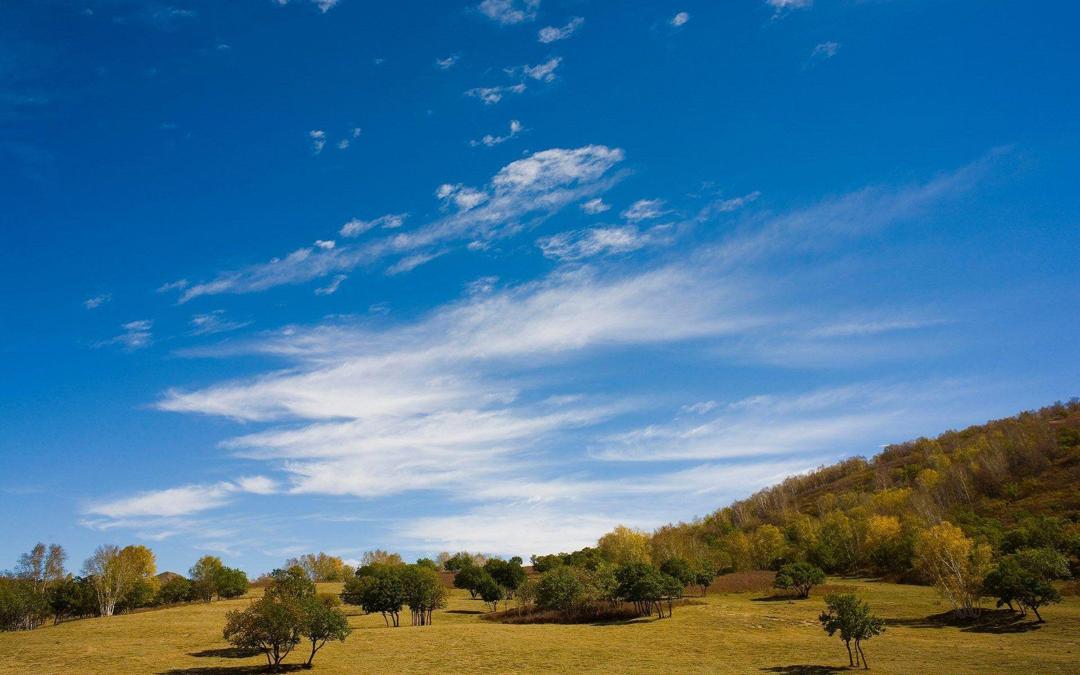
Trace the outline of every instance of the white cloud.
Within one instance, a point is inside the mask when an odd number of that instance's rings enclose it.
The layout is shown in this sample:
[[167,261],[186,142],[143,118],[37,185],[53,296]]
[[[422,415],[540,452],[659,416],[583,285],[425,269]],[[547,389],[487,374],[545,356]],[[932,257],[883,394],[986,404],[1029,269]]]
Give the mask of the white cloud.
[[568,23],[561,27],[549,26],[540,29],[538,33],[538,39],[540,43],[546,44],[568,38],[582,26],[584,22],[584,18],[580,17],[574,17]]
[[526,85],[520,83],[512,86],[480,87],[469,89],[464,93],[468,96],[477,98],[487,105],[493,105],[501,101],[505,94],[510,93],[518,94],[523,93],[526,89]]
[[447,70],[457,64],[460,58],[458,54],[452,54],[444,58],[437,58],[435,62],[437,67],[443,70]]
[[92,504],[84,509],[84,513],[114,519],[181,516],[225,506],[238,493],[246,492],[260,494],[270,494],[276,491],[276,482],[263,476],[244,477],[234,482],[222,482],[206,485],[191,485],[154,491],[143,492],[130,497]]
[[324,130],[312,130],[307,133],[312,142],[312,149],[315,154],[321,153],[326,144],[326,134]]
[[604,202],[602,198],[594,198],[581,204],[580,207],[586,214],[595,215],[608,211],[611,207]]
[[839,43],[830,41],[816,45],[811,53],[811,58],[820,59],[829,59],[835,56],[838,52],[841,46]]
[[225,318],[225,311],[220,309],[207,313],[193,315],[190,320],[192,327],[191,335],[206,335],[215,334],[237,330],[250,325],[251,321],[243,322],[229,320]]
[[[538,152],[505,165],[483,189],[449,183],[440,186],[436,193],[448,211],[443,217],[411,231],[399,233],[358,246],[338,246],[330,251],[309,247],[295,250],[283,258],[220,274],[213,280],[187,287],[181,295],[180,303],[205,295],[254,292],[280,285],[300,283],[350,270],[362,264],[370,264],[388,256],[403,256],[443,249],[448,242],[465,240],[472,248],[482,247],[486,242],[520,231],[523,217],[530,216],[535,223],[568,205],[607,189],[619,177],[609,173],[624,157],[621,149],[593,145],[572,149],[556,148]],[[343,236],[360,234],[369,224],[359,221],[343,226]]]
[[710,400],[695,403],[683,407],[682,410],[691,413],[701,415],[708,413],[717,408],[718,405],[716,401]]
[[779,16],[791,10],[807,8],[811,6],[813,0],[765,0],[766,4],[775,10],[774,16]]
[[118,344],[131,351],[147,347],[152,343],[153,336],[151,331],[153,324],[153,320],[134,320],[121,325],[124,332],[110,339],[97,343],[98,347]]
[[686,24],[690,19],[690,14],[684,11],[681,11],[674,15],[670,20],[670,24],[675,27],[680,27]]
[[540,4],[540,0],[483,0],[476,8],[485,16],[503,25],[511,25],[534,20],[536,16],[536,11]]
[[922,385],[861,383],[790,395],[761,395],[733,402],[710,419],[677,419],[669,423],[655,424],[609,436],[593,450],[594,456],[609,461],[655,461],[748,458],[787,454],[825,452],[871,435],[886,440],[904,435],[912,417],[922,420],[947,417],[942,408],[962,391],[955,382],[921,383]]
[[554,57],[545,62],[534,66],[523,66],[523,71],[527,77],[540,81],[547,82],[553,82],[556,78],[555,71],[561,63],[561,57]]
[[470,145],[474,147],[482,145],[488,147],[492,147],[502,143],[515,137],[525,129],[519,120],[511,120],[509,127],[509,131],[506,135],[500,136],[496,136],[491,134],[487,134],[480,139],[470,141]]
[[347,279],[347,275],[342,274],[338,274],[331,279],[330,283],[325,286],[315,289],[314,293],[317,295],[331,295],[335,293],[343,282]]
[[182,290],[191,284],[187,279],[181,279],[176,281],[163,284],[157,288],[157,292],[162,293],[178,290]]
[[[313,4],[323,13],[327,12],[338,4],[340,0],[309,0],[311,4]],[[289,0],[274,0],[280,7],[289,4]]]
[[659,199],[642,199],[634,203],[622,212],[621,216],[625,219],[631,222],[638,222],[644,220],[657,218],[668,212],[664,210],[664,201]]
[[577,260],[603,254],[616,254],[634,251],[653,243],[654,237],[649,233],[641,233],[636,226],[594,228],[565,232],[539,239],[536,243],[546,257],[564,261]]
[[87,299],[82,303],[87,310],[93,310],[110,301],[112,296],[108,293],[104,293]]
[[405,212],[398,214],[387,214],[371,220],[367,221],[356,219],[352,219],[343,225],[338,233],[344,237],[355,237],[368,231],[376,228],[389,229],[396,229],[401,227],[408,216]]

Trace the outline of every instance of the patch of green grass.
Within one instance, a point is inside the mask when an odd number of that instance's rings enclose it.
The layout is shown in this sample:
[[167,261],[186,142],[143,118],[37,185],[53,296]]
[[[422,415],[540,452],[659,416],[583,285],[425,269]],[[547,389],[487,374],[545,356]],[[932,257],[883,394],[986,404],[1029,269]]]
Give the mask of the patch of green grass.
[[[456,590],[447,609],[436,613],[433,626],[386,628],[380,615],[366,616],[346,605],[354,631],[345,642],[328,645],[316,658],[315,671],[325,673],[388,672],[681,672],[829,672],[846,668],[847,656],[840,640],[827,637],[817,623],[824,593],[817,588],[809,600],[764,599],[771,593],[752,592],[709,595],[705,602],[676,608],[673,618],[598,625],[509,625],[481,620],[488,606]],[[986,625],[951,626],[940,617],[948,608],[930,588],[846,580],[831,582],[857,591],[887,623],[887,633],[865,644],[872,670],[887,673],[944,672],[968,673],[1015,672],[1080,673],[1080,600],[1074,597],[1046,609],[1047,624],[1017,623],[999,613]],[[265,660],[235,652],[220,638],[225,613],[249,602],[240,599],[99,619],[79,620],[30,632],[0,634],[0,672],[115,674],[138,673],[258,673]],[[296,665],[304,659],[298,651],[286,661]],[[319,591],[334,592],[341,586],[327,583]]]

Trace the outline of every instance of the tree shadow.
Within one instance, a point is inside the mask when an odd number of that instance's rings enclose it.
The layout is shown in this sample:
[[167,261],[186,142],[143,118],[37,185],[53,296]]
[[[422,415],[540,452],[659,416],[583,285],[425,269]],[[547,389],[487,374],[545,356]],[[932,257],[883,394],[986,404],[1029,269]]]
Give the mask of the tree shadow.
[[[162,671],[161,675],[251,675],[271,672],[265,663],[260,665],[242,666],[215,666],[184,668],[178,668]],[[277,672],[282,673],[295,672],[307,670],[303,664],[282,664]]]
[[778,666],[762,668],[761,670],[766,672],[783,673],[794,675],[827,675],[848,671],[849,667],[837,667],[818,665],[792,665],[788,666]]
[[972,619],[959,617],[952,611],[914,619],[885,619],[886,626],[900,626],[916,628],[942,628],[951,627],[958,628],[965,632],[999,634],[1024,633],[1040,629],[1043,625],[1030,616],[1026,617],[1007,609],[985,610]]
[[446,610],[446,614],[460,614],[471,615],[486,614],[490,612],[479,610],[462,610],[458,609],[456,610]]
[[787,594],[774,594],[772,595],[751,599],[752,602],[792,602],[805,599],[797,595]]
[[189,656],[203,658],[248,658],[262,655],[261,650],[255,649],[247,649],[236,647],[230,647],[226,648],[210,649],[197,652],[188,653]]

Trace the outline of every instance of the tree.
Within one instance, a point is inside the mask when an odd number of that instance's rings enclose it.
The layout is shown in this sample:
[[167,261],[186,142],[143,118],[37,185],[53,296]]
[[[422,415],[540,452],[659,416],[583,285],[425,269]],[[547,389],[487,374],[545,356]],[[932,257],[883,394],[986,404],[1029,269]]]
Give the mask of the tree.
[[953,605],[958,616],[968,618],[978,614],[983,579],[990,570],[991,550],[986,544],[977,545],[957,527],[946,521],[919,533],[916,539],[914,553],[917,567]]
[[455,588],[466,590],[469,592],[472,599],[476,599],[480,585],[484,579],[490,577],[490,574],[482,568],[472,565],[468,565],[456,573],[454,579],[453,584]]
[[693,584],[701,587],[702,598],[706,595],[708,587],[712,584],[716,577],[716,568],[709,561],[701,561],[694,569],[694,579]]
[[543,574],[537,584],[536,593],[536,602],[541,608],[561,611],[568,617],[581,603],[585,590],[584,585],[575,571],[567,566],[560,565]]
[[249,585],[249,581],[245,572],[239,568],[222,567],[218,572],[216,583],[217,593],[220,598],[234,598],[243,596],[248,591]]
[[751,560],[756,569],[775,569],[774,564],[784,556],[785,546],[783,534],[776,526],[769,524],[764,524],[755,529],[751,535],[749,543]]
[[1025,616],[1028,609],[1032,609],[1040,623],[1045,622],[1038,610],[1045,605],[1060,602],[1062,597],[1051,582],[1056,579],[1061,579],[1070,577],[1068,561],[1063,555],[1050,548],[1034,549],[1028,548],[1004,557],[986,577],[983,583],[983,592],[997,598],[997,606],[1008,605],[1012,610],[1014,601]]
[[649,563],[634,562],[621,565],[615,573],[618,584],[616,593],[619,597],[634,604],[638,611],[643,615],[647,615],[656,610],[659,618],[664,618],[663,600],[667,600],[668,617],[671,613],[672,599],[681,596],[683,587],[680,581],[669,575],[661,572]]
[[619,525],[612,531],[602,536],[597,545],[604,558],[619,565],[635,562],[647,563],[651,562],[650,551],[650,538],[648,533]]
[[477,590],[479,595],[484,602],[492,605],[492,612],[497,611],[498,607],[498,603],[506,597],[506,592],[502,586],[493,579],[490,575],[486,575],[484,579],[480,582],[479,588]]
[[505,561],[497,558],[493,558],[486,561],[483,568],[503,590],[503,595],[512,599],[514,590],[527,578],[520,558],[514,558],[509,561]]
[[[849,666],[858,666],[860,658],[864,669],[869,669],[861,643],[885,631],[884,621],[871,613],[868,605],[852,594],[831,594],[826,597],[826,610],[819,615],[819,620],[825,631],[830,637],[838,633],[840,638],[845,644],[849,657]],[[853,657],[851,646],[851,641],[855,641],[855,652]]]
[[696,583],[696,575],[690,563],[684,558],[675,557],[664,561],[660,567],[660,571],[677,579],[685,586],[691,585]]
[[267,596],[251,602],[247,609],[230,611],[226,616],[226,624],[223,630],[223,638],[240,649],[257,649],[263,652],[271,671],[278,672],[282,661],[300,641],[301,633],[305,626],[305,615],[300,602],[296,598]]
[[190,568],[189,573],[192,585],[192,591],[195,596],[205,602],[211,602],[214,596],[218,594],[218,585],[224,565],[219,557],[207,555],[197,560],[195,564]]
[[266,596],[283,599],[302,600],[316,596],[316,587],[302,567],[294,566],[284,570],[276,569],[271,572],[271,581],[265,592]]
[[[304,569],[313,582],[333,582],[344,581],[347,577],[347,566],[341,558],[321,552],[317,554],[308,554],[286,561],[286,567],[298,566]],[[384,556],[390,555],[382,551],[367,554],[380,553]]]
[[145,546],[129,546],[122,549],[113,545],[99,546],[84,564],[84,574],[92,578],[98,601],[99,611],[102,616],[112,616],[118,604],[140,579],[147,579],[153,576],[156,570],[153,553]]
[[427,568],[414,565],[409,565],[404,567],[401,573],[406,603],[411,611],[413,626],[431,625],[433,610],[445,607],[447,592],[438,573]]
[[482,556],[465,551],[461,551],[445,558],[443,562],[443,569],[452,572],[457,572],[469,567],[476,567],[483,564]]
[[438,571],[440,569],[440,565],[433,560],[429,558],[424,557],[417,560],[415,564],[419,566],[428,568],[434,571]]
[[40,591],[44,588],[46,548],[45,544],[39,542],[27,553],[21,554],[16,566],[15,576],[29,583],[35,591]]
[[359,606],[367,613],[381,613],[387,626],[398,627],[401,608],[407,602],[403,578],[404,566],[385,566],[378,569],[377,573],[352,578],[346,582],[341,598],[347,603]]
[[157,594],[157,602],[160,604],[173,604],[191,601],[195,599],[195,592],[191,581],[181,576],[176,576],[169,579],[164,583],[160,587]]
[[53,614],[54,623],[59,623],[69,616],[81,617],[94,615],[98,610],[96,594],[91,580],[83,577],[69,577],[50,585],[47,595],[48,602]]
[[351,631],[346,615],[339,609],[331,606],[327,603],[315,598],[309,598],[304,602],[302,623],[299,634],[311,643],[311,650],[305,665],[310,668],[317,652],[329,641],[344,641]]
[[783,565],[774,579],[774,587],[789,590],[795,591],[799,597],[805,599],[809,597],[809,593],[813,586],[822,584],[825,580],[825,573],[817,566],[804,562]]
[[404,562],[399,554],[390,552],[380,549],[364,552],[361,558],[361,566],[380,565],[402,565]]

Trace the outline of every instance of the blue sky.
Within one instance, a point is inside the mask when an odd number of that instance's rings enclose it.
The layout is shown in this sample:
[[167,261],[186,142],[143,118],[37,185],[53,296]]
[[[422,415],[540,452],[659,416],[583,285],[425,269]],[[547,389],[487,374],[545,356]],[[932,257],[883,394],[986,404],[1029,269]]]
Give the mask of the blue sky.
[[1077,396],[1080,286],[1080,95],[1075,83],[1077,9],[1068,3],[813,0],[634,2],[489,0],[474,2],[53,0],[0,6],[0,322],[0,562],[42,540],[66,544],[76,564],[100,542],[149,544],[162,569],[184,570],[206,551],[257,574],[300,552],[324,550],[352,559],[377,546],[416,556],[460,548],[523,555],[585,546],[618,522],[646,528],[703,514],[787,475],[897,442]]

